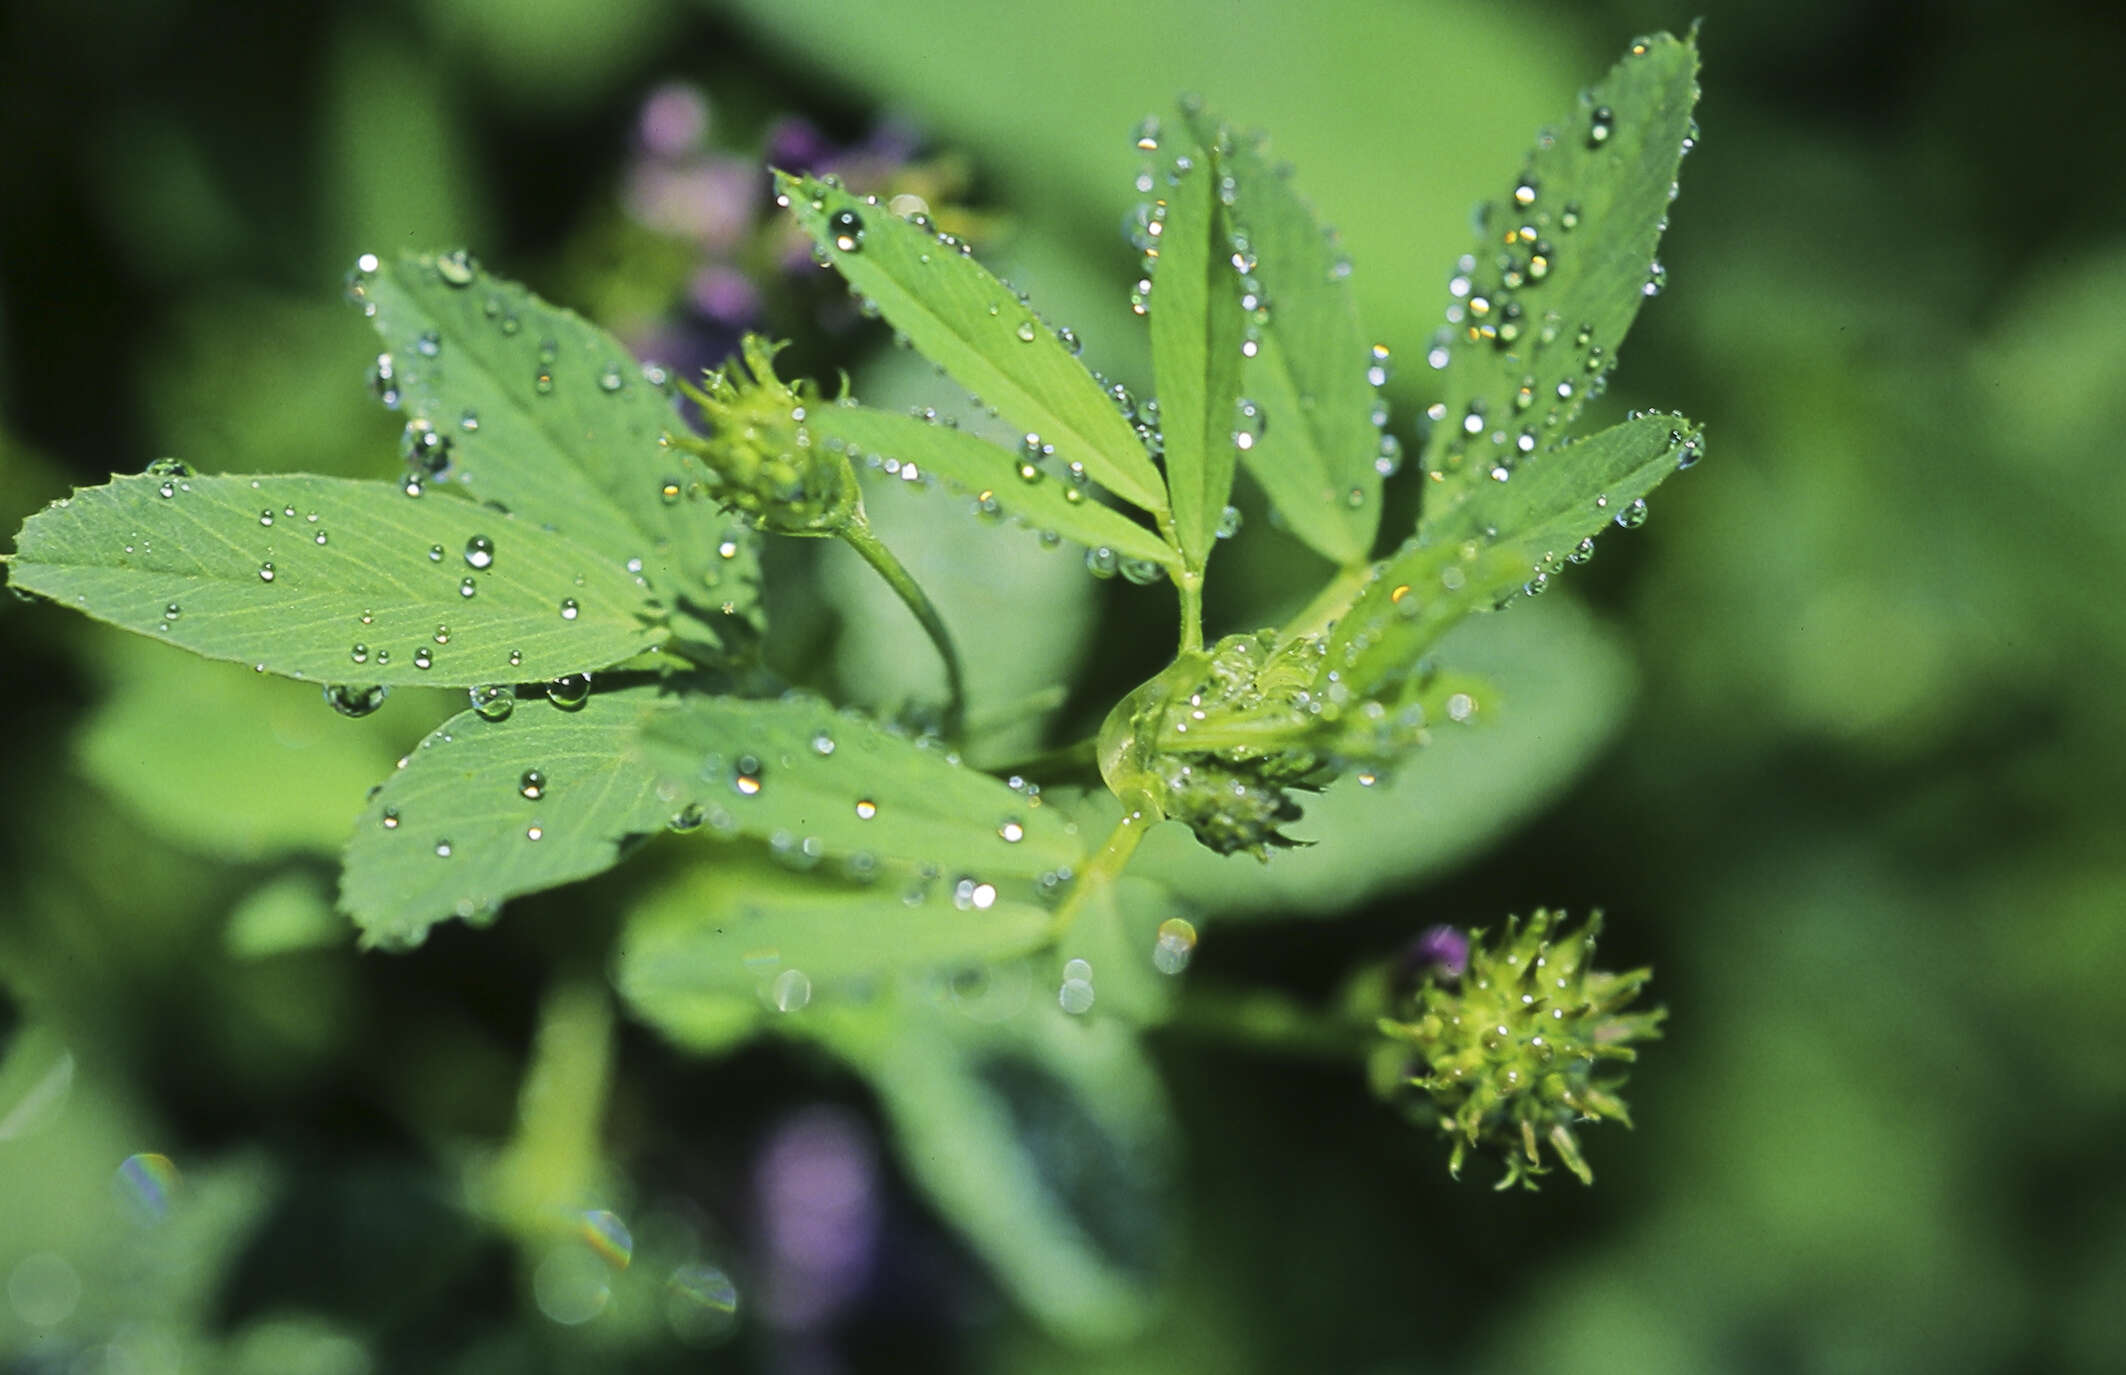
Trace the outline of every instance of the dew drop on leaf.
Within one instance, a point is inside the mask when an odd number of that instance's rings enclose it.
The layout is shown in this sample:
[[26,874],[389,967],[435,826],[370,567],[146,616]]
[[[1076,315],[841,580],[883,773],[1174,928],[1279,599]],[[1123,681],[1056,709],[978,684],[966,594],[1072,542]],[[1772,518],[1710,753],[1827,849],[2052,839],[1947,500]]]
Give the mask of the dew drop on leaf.
[[470,253],[461,248],[437,256],[435,264],[438,275],[444,283],[455,288],[462,288],[471,284],[475,279],[477,272],[477,263]]
[[389,693],[388,686],[374,685],[327,684],[323,688],[323,700],[340,714],[352,718],[359,718],[371,714],[381,706]]
[[471,687],[468,694],[472,709],[483,721],[498,722],[508,719],[513,712],[516,700],[514,688],[507,684],[490,684]]
[[276,571],[272,562],[268,561],[261,564],[257,574],[262,582],[270,583],[274,581],[276,576]]
[[483,534],[475,534],[467,540],[464,550],[464,559],[469,566],[477,570],[484,570],[492,566],[494,561],[495,547],[492,539]]
[[579,612],[579,606],[575,598],[564,598],[559,607],[559,614],[562,620],[572,621],[578,618]]
[[829,232],[835,247],[845,253],[858,252],[865,233],[862,217],[855,210],[845,209],[835,213],[828,221]]
[[589,673],[576,673],[562,676],[550,681],[547,686],[547,697],[550,703],[559,709],[572,711],[581,708],[587,700],[590,693],[591,679]]

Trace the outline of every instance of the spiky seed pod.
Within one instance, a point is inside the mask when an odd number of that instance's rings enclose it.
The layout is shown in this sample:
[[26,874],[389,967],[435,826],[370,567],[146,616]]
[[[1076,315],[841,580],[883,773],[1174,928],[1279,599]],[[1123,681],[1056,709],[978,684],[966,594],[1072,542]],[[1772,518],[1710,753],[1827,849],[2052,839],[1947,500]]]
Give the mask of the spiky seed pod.
[[1593,1181],[1573,1127],[1580,1122],[1612,1118],[1630,1126],[1629,1112],[1619,1094],[1627,1075],[1619,1067],[1637,1058],[1634,1043],[1658,1037],[1665,1009],[1633,1014],[1623,1012],[1651,976],[1647,969],[1612,974],[1592,967],[1599,912],[1577,930],[1565,931],[1565,914],[1539,909],[1523,922],[1512,918],[1497,939],[1476,942],[1458,979],[1434,967],[1398,996],[1394,1016],[1380,1017],[1378,1027],[1389,1040],[1379,1053],[1398,1063],[1398,1087],[1418,1119],[1435,1125],[1453,1142],[1449,1170],[1458,1176],[1469,1150],[1482,1147],[1502,1154],[1507,1171],[1499,1187],[1528,1183],[1547,1170],[1540,1149],[1545,1144],[1585,1184]]
[[832,535],[857,511],[861,494],[846,455],[816,444],[805,422],[808,409],[818,402],[809,383],[784,384],[774,371],[773,359],[780,346],[751,334],[742,340],[742,359],[706,376],[700,388],[682,382],[681,391],[699,407],[710,430],[706,436],[673,433],[668,441],[701,455],[709,471],[707,495],[760,529],[787,535]]

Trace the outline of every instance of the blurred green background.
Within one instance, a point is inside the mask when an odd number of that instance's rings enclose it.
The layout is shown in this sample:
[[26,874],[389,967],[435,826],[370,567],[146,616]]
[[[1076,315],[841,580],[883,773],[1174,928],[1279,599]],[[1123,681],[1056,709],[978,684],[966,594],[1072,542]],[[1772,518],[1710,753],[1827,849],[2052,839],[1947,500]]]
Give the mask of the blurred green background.
[[[1653,963],[1670,1030],[1633,1078],[1637,1132],[1591,1132],[1598,1185],[1492,1196],[1366,1097],[1355,1070],[1156,1035],[1186,1162],[1163,1201],[1184,1237],[1161,1319],[1131,1343],[1083,1351],[1032,1324],[902,1175],[861,1082],[784,1046],[699,1062],[623,1019],[605,1112],[580,1125],[637,1237],[692,1278],[589,1322],[483,1218],[475,1187],[515,1128],[519,1082],[542,1035],[602,1046],[599,982],[632,876],[516,904],[491,932],[448,929],[414,955],[358,955],[329,912],[334,853],[365,789],[452,704],[408,692],[359,724],[332,716],[309,689],[191,660],[42,605],[0,602],[8,724],[0,956],[0,1358],[19,1371],[177,1370],[2098,1371],[2126,1368],[2126,847],[2126,610],[2106,579],[2126,553],[2124,143],[2126,18],[2110,6],[1838,3],[1705,5],[1703,128],[1663,250],[1670,290],[1640,317],[1611,404],[1677,406],[1708,425],[1712,455],[1529,616],[1592,644],[1544,692],[1558,740],[1511,807],[1434,790],[1409,825],[1420,875],[1341,921],[1208,922],[1192,981],[1259,981],[1311,998],[1435,920],[1483,925],[1538,905],[1608,909],[1610,960]],[[478,0],[253,7],[158,0],[17,1],[0,10],[0,491],[8,527],[66,490],[174,453],[202,468],[391,474],[397,427],[362,380],[376,344],[337,291],[356,252],[459,244],[676,363],[714,363],[741,318],[797,335],[808,367],[847,367],[881,398],[932,385],[758,226],[763,155],[864,168],[963,207],[988,250],[1116,376],[1144,377],[1125,297],[1130,126],[1183,89],[1265,129],[1349,248],[1370,326],[1414,361],[1436,320],[1471,209],[1639,30],[1686,27],[1701,11],[1649,3],[947,4]],[[771,602],[789,663],[889,708],[934,670],[858,579],[787,554]],[[1122,683],[1158,622],[1137,597],[1029,557],[1014,588],[1054,599],[1050,676],[1087,643],[1118,646],[1085,701]],[[1231,546],[1234,619],[1312,573],[1268,531]],[[1429,397],[1413,361],[1390,388],[1405,441]],[[980,558],[934,569],[974,625]],[[823,1228],[856,1258],[800,1244]]]

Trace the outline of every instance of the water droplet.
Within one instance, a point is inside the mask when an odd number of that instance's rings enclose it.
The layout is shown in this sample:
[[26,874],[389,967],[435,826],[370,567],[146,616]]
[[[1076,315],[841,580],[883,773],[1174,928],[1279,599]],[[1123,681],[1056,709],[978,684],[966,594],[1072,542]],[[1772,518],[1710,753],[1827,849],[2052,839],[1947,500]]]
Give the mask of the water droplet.
[[435,855],[440,858],[449,858],[453,853],[453,847],[451,841],[446,838],[440,838],[435,842],[434,849]]
[[530,769],[523,772],[519,781],[519,793],[528,800],[538,800],[544,797],[547,787],[547,778],[539,769]]
[[464,548],[464,561],[475,570],[485,570],[493,565],[495,553],[495,546],[491,538],[483,534],[476,534],[468,539]]
[[675,833],[689,833],[700,828],[706,820],[706,813],[699,804],[690,803],[671,815],[667,822],[667,829]]
[[1614,518],[1614,523],[1620,528],[1635,529],[1643,525],[1648,515],[1648,504],[1643,498],[1635,499],[1621,510]]
[[416,340],[416,350],[422,357],[435,358],[440,354],[441,342],[438,333],[432,330],[422,333]]
[[273,563],[269,561],[262,563],[258,571],[258,575],[261,581],[269,583],[275,581],[276,573]]
[[1090,1011],[1095,1001],[1095,991],[1090,981],[1082,978],[1065,978],[1061,984],[1058,994],[1059,1005],[1067,1014],[1082,1015]]
[[1513,199],[1516,206],[1524,209],[1533,205],[1537,198],[1539,187],[1535,178],[1530,174],[1524,172],[1513,189]]
[[1238,506],[1228,505],[1223,510],[1214,531],[1214,537],[1221,540],[1233,538],[1242,527],[1243,515]]
[[845,253],[858,252],[866,231],[861,217],[854,209],[842,209],[828,219],[828,228],[831,240],[837,249]]
[[625,384],[625,377],[618,363],[608,362],[598,375],[597,384],[602,392],[611,394],[620,392]]
[[477,592],[477,581],[468,575],[460,581],[459,591],[461,598],[469,599],[475,596]]
[[812,993],[812,985],[808,976],[798,969],[786,969],[777,975],[770,987],[770,1001],[777,1011],[786,1013],[798,1011],[809,1003]]
[[543,827],[535,823],[526,828],[525,835],[527,841],[536,842],[542,839],[544,834]]
[[550,703],[560,709],[572,711],[582,707],[590,694],[591,678],[589,673],[576,673],[561,676],[550,681],[547,686],[547,696]]
[[1158,929],[1152,957],[1155,966],[1162,974],[1177,975],[1184,971],[1192,960],[1198,938],[1194,925],[1183,918],[1175,917],[1162,922]]
[[383,828],[389,830],[396,830],[400,824],[400,814],[396,808],[387,806],[381,813],[380,821]]
[[1606,144],[1614,133],[1615,117],[1611,107],[1603,106],[1596,108],[1592,113],[1587,139],[1587,147],[1598,148]]
[[1023,320],[1017,327],[1015,331],[1015,337],[1025,343],[1032,343],[1037,336],[1037,331],[1031,320]]
[[746,754],[738,757],[732,770],[732,788],[741,795],[748,797],[756,796],[762,791],[764,767],[755,755]]
[[1642,295],[1647,298],[1658,296],[1665,289],[1667,282],[1667,268],[1657,259],[1650,263],[1646,280],[1642,286]]
[[559,607],[559,614],[562,620],[572,621],[578,618],[579,612],[579,606],[575,598],[564,598]]
[[481,719],[496,722],[508,719],[513,712],[516,699],[513,687],[506,684],[491,684],[472,687],[467,691],[472,709]]
[[677,478],[667,476],[659,486],[659,498],[662,504],[669,506],[675,505],[680,501],[682,494],[682,486]]
[[863,820],[869,820],[875,818],[878,812],[877,804],[869,799],[860,799],[855,803],[854,810],[857,817]]
[[470,408],[466,408],[461,415],[459,423],[460,430],[466,433],[476,433],[480,427],[480,422],[476,412]]
[[444,557],[445,553],[443,546],[439,544],[430,545],[427,555],[430,561],[440,563]]
[[829,731],[822,729],[815,731],[811,738],[811,747],[814,753],[822,757],[830,756],[836,751],[837,743]]
[[359,718],[369,715],[382,705],[390,690],[387,686],[371,685],[326,684],[323,688],[323,700],[339,713],[350,718]]
[[455,288],[460,288],[470,285],[475,279],[477,272],[477,262],[467,250],[460,248],[436,256],[435,264],[438,275],[444,283]]
[[1008,844],[1019,844],[1025,837],[1025,827],[1018,818],[1007,818],[998,826],[998,836]]
[[427,670],[432,666],[433,660],[431,653],[426,647],[415,650],[413,658],[414,667],[418,670]]

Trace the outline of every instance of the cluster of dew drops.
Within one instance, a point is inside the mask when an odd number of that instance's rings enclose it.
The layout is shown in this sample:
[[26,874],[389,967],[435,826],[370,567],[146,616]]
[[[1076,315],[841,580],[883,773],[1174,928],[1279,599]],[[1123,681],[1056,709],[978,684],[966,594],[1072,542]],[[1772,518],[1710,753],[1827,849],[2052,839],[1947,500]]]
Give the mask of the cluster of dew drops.
[[[1541,431],[1556,430],[1605,389],[1616,360],[1587,322],[1569,328],[1556,308],[1531,317],[1531,306],[1540,303],[1540,286],[1557,275],[1562,243],[1584,223],[1586,212],[1577,200],[1549,206],[1538,176],[1530,169],[1517,178],[1507,203],[1486,203],[1477,212],[1478,229],[1488,238],[1501,217],[1506,222],[1489,263],[1463,254],[1449,280],[1445,321],[1427,352],[1428,366],[1441,372],[1451,367],[1456,340],[1491,345],[1502,354],[1545,348],[1565,338],[1581,359],[1577,378],[1570,370],[1546,390],[1530,372],[1508,399],[1509,416],[1492,417],[1483,398],[1472,398],[1452,421],[1447,402],[1435,402],[1425,414],[1429,425],[1453,424],[1444,453],[1446,468],[1459,467],[1479,441],[1492,450],[1484,471],[1493,482],[1509,481],[1518,463],[1538,451]],[[1582,93],[1583,122],[1575,127],[1589,152],[1605,151],[1616,140],[1620,123],[1614,109]],[[1678,429],[1669,436],[1678,469],[1691,467],[1702,455],[1702,442]],[[1618,527],[1635,528],[1646,520],[1647,502],[1640,497],[1618,505],[1611,518]],[[1657,257],[1649,261],[1640,292],[1646,299],[1665,290],[1669,274]],[[1593,554],[1591,538],[1567,553],[1562,561],[1584,562]],[[1550,567],[1538,567],[1526,590],[1538,594],[1547,584]],[[1686,155],[1697,145],[1698,131],[1694,120],[1680,148]],[[1539,140],[1539,151],[1556,147],[1557,133],[1546,130]],[[1631,45],[1632,56],[1645,56],[1650,43],[1642,39]],[[1680,188],[1672,179],[1666,196],[1672,203]],[[1599,509],[1611,506],[1607,496],[1595,500]],[[1657,223],[1657,233],[1668,228],[1665,214]]]

